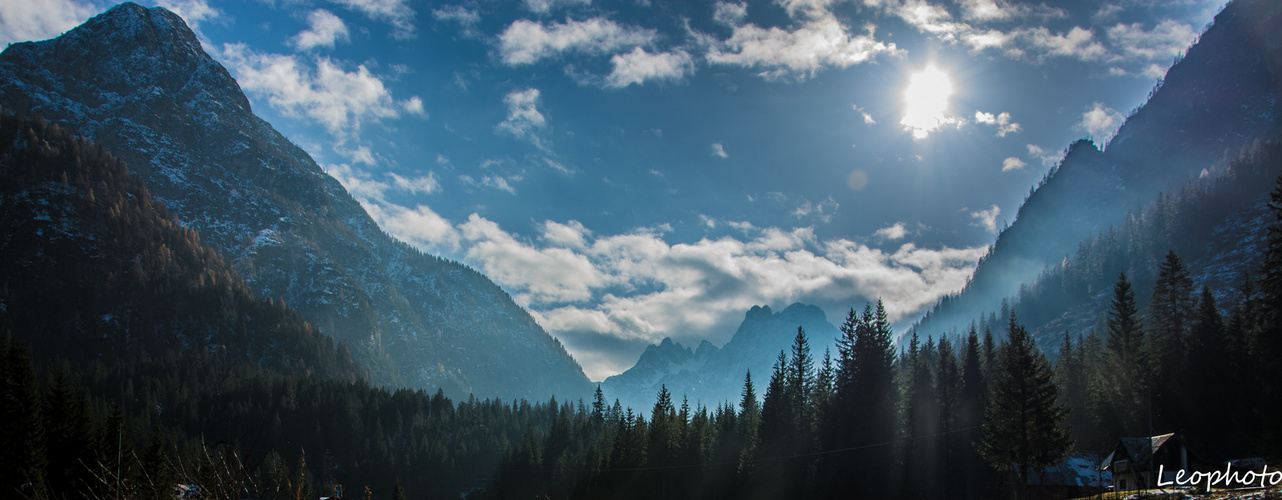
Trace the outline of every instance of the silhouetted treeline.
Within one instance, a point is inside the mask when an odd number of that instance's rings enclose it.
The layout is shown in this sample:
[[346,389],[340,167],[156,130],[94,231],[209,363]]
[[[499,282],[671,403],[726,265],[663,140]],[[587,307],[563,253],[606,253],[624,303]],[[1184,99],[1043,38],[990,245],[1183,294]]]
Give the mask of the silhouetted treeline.
[[307,498],[324,495],[423,498],[454,496],[585,498],[991,498],[1011,492],[1026,497],[1029,473],[1060,460],[1070,449],[1107,450],[1117,438],[1178,431],[1204,460],[1280,454],[1282,439],[1282,360],[1282,177],[1273,190],[1259,270],[1241,277],[1236,290],[1198,289],[1177,251],[1167,250],[1150,265],[1156,270],[1145,301],[1125,272],[1110,279],[1108,308],[1098,329],[1066,333],[1053,366],[1012,311],[976,324],[962,336],[912,337],[898,349],[882,303],[848,311],[835,352],[813,353],[801,328],[770,374],[746,374],[739,401],[695,405],[663,388],[650,409],[623,408],[599,390],[592,401],[450,401],[443,393],[375,388],[342,347],[310,326],[284,304],[255,298],[196,234],[173,224],[122,165],[91,145],[44,124],[0,116],[0,190],[5,239],[0,242],[4,282],[0,292],[0,495],[33,498],[168,498],[176,485],[195,485],[212,498]]

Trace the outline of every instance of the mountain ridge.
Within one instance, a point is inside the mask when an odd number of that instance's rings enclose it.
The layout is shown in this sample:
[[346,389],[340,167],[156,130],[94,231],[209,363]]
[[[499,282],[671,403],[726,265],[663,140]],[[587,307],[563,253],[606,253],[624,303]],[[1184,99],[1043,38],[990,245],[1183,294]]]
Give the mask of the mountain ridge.
[[963,290],[940,299],[905,335],[917,330],[923,335],[964,330],[978,313],[999,310],[1001,301],[1017,293],[1020,285],[1033,281],[1048,265],[1060,263],[1075,251],[1080,242],[1124,221],[1128,212],[1148,204],[1164,191],[1176,190],[1205,171],[1232,160],[1256,140],[1273,138],[1282,130],[1282,46],[1268,31],[1282,19],[1282,9],[1276,2],[1241,0],[1229,3],[1194,45],[1174,64],[1143,106],[1137,107],[1102,150],[1092,140],[1079,140],[1070,145],[1064,159],[1050,172],[1022,204],[1013,223],[1001,232]]
[[39,115],[99,143],[130,164],[178,219],[227,256],[257,294],[285,301],[325,332],[351,344],[378,384],[429,388],[442,387],[456,398],[471,393],[508,398],[585,397],[592,387],[575,360],[497,285],[467,266],[424,254],[387,235],[333,177],[322,171],[312,158],[253,113],[247,98],[225,68],[201,49],[199,41],[181,18],[167,10],[124,3],[51,40],[13,44],[0,55],[0,105],[24,114]]
[[840,331],[828,321],[822,309],[813,305],[795,303],[776,313],[768,305],[754,306],[746,312],[734,335],[719,349],[705,339],[693,350],[668,338],[647,347],[633,366],[622,373],[606,378],[600,386],[608,399],[618,399],[623,406],[643,410],[649,408],[660,388],[665,387],[677,398],[688,395],[692,404],[716,405],[726,402],[737,404],[747,373],[752,372],[759,391],[763,391],[779,351],[789,351],[799,328],[804,329],[814,358],[821,359],[823,349],[834,347]]

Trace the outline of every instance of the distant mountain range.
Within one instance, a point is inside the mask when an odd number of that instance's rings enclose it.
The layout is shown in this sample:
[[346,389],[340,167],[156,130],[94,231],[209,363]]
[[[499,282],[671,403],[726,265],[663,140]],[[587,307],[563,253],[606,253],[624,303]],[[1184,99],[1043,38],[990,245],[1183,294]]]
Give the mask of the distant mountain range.
[[773,312],[769,306],[755,306],[749,310],[732,338],[719,348],[704,340],[694,351],[666,337],[660,344],[648,346],[633,367],[622,373],[605,379],[601,386],[608,400],[618,399],[622,405],[647,414],[661,388],[666,387],[676,401],[688,396],[691,406],[701,403],[711,408],[723,402],[738,403],[748,371],[752,374],[758,397],[762,397],[774,364],[780,351],[790,351],[799,327],[805,331],[812,355],[818,365],[826,348],[833,348],[840,331],[828,321],[824,312],[817,306],[795,303],[778,312]]
[[1191,180],[1222,174],[1233,160],[1262,141],[1277,138],[1282,130],[1282,45],[1273,33],[1282,21],[1282,4],[1271,1],[1239,1],[1230,3],[1184,57],[1175,63],[1144,105],[1133,112],[1102,151],[1090,140],[1072,143],[1060,165],[1052,169],[1021,206],[1014,222],[1003,230],[963,291],[945,297],[913,327],[922,337],[964,331],[973,320],[1002,309],[1003,300],[1014,301],[1022,286],[1032,285],[1048,266],[1064,266],[1087,240],[1114,227],[1120,228],[1130,216],[1137,217],[1164,192],[1175,195]]
[[168,10],[124,3],[53,40],[12,44],[0,56],[0,107],[23,115],[40,116],[98,144],[127,163],[179,223],[226,257],[256,295],[287,304],[324,333],[346,343],[377,384],[445,390],[448,395],[540,399],[552,396],[576,398],[589,396],[591,385],[576,361],[495,283],[468,267],[420,252],[386,235],[354,199],[307,154],[251,112],[250,103],[224,67],[210,57],[181,18]]

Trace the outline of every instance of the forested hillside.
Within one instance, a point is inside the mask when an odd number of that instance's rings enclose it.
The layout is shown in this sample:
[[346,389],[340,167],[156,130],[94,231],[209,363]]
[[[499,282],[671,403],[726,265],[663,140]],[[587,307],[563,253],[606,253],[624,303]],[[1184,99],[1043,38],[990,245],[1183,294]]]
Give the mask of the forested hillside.
[[1228,3],[1185,56],[1178,58],[1144,104],[1132,111],[1107,144],[1081,140],[1068,147],[1064,157],[1031,192],[1008,227],[1003,229],[963,290],[940,300],[916,325],[923,334],[965,329],[978,313],[998,311],[1002,301],[1018,293],[1021,285],[1031,283],[1048,266],[1054,266],[1076,251],[1080,242],[1126,222],[1129,213],[1136,213],[1165,193],[1169,196],[1190,181],[1200,178],[1204,170],[1214,171],[1250,150],[1255,142],[1276,139],[1282,127],[1282,39],[1275,28],[1282,16],[1282,4],[1272,1],[1243,0]]
[[4,236],[0,243],[0,326],[31,345],[39,356],[58,356],[73,363],[131,355],[157,355],[170,351],[206,351],[242,360],[248,365],[352,381],[367,376],[353,361],[346,346],[321,333],[282,302],[257,298],[218,252],[201,243],[199,234],[173,221],[167,208],[153,200],[139,177],[130,174],[127,165],[97,146],[43,121],[26,121],[0,111],[0,219]]
[[96,143],[129,164],[155,198],[166,203],[174,220],[195,231],[243,277],[244,286],[263,297],[285,301],[319,331],[345,342],[375,383],[435,390],[440,387],[456,398],[473,392],[487,396],[544,398],[552,394],[587,397],[592,387],[575,360],[496,284],[470,267],[424,253],[386,235],[351,195],[306,153],[253,113],[250,103],[228,71],[208,54],[181,17],[161,7],[150,9],[126,1],[52,40],[11,44],[0,55],[0,105],[25,116],[39,116]]

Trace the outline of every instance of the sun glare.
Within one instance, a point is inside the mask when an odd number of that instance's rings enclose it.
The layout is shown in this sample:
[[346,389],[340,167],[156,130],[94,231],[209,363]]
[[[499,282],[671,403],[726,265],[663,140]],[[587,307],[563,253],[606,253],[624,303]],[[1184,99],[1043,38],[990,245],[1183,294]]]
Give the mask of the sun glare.
[[945,125],[956,123],[957,119],[949,114],[949,101],[953,93],[953,86],[948,74],[931,64],[910,76],[908,85],[904,90],[904,113],[900,123],[913,134],[915,140],[924,139],[932,132]]

